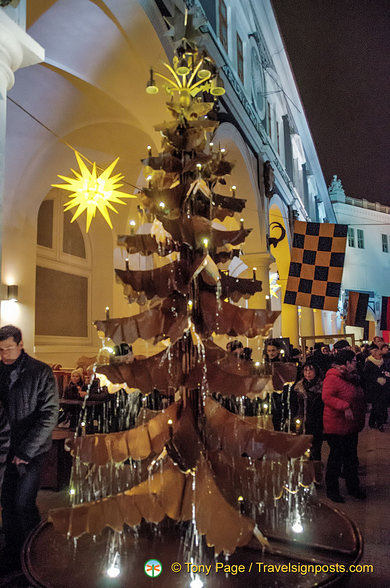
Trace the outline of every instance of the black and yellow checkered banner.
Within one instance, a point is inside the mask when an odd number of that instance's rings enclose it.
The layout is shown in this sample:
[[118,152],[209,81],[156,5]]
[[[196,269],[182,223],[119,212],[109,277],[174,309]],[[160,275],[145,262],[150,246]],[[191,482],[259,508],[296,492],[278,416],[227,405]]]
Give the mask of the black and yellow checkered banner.
[[295,220],[293,243],[289,273],[284,303],[319,309],[337,311],[344,263],[347,233],[348,225],[325,223],[309,223]]

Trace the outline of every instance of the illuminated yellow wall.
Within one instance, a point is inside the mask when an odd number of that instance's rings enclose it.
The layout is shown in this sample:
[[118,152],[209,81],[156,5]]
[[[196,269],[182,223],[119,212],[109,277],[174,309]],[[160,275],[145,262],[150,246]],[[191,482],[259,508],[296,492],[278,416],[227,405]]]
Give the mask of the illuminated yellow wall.
[[[297,347],[299,342],[298,323],[298,314],[296,306],[283,303],[286,288],[290,262],[289,233],[287,214],[287,208],[283,214],[281,209],[276,203],[272,203],[270,207],[269,216],[270,225],[273,222],[278,222],[286,229],[286,237],[275,247],[271,246],[270,250],[275,259],[279,275],[279,282],[281,286],[281,298],[282,302],[281,306],[282,310],[281,318],[282,324],[282,337],[290,337],[290,343]],[[271,231],[271,236],[280,234],[276,232]]]

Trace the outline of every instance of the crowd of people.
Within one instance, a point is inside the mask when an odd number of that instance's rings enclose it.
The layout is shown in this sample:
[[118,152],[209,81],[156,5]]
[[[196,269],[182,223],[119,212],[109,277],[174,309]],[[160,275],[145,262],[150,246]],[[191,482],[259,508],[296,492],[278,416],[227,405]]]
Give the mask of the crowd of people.
[[[314,348],[305,348],[305,360],[302,361],[302,350],[287,345],[284,339],[267,339],[264,348],[264,364],[267,374],[286,373],[291,381],[291,370],[282,370],[285,363],[296,366],[294,385],[290,381],[271,394],[270,403],[274,430],[309,434],[313,436],[310,458],[313,462],[316,484],[322,483],[323,476],[322,447],[325,440],[330,447],[325,476],[327,497],[336,502],[345,502],[339,487],[340,476],[344,477],[348,494],[360,499],[365,498],[365,492],[360,486],[358,474],[358,434],[364,428],[366,411],[369,410],[369,426],[383,433],[390,402],[390,360],[389,347],[382,337],[376,336],[371,343],[353,348],[346,339],[337,340],[333,346],[323,342],[315,343]],[[228,342],[227,350],[239,359],[251,360],[251,353],[239,340]],[[222,402],[229,409],[227,399]],[[247,414],[255,414],[252,409]]]
[[[321,483],[322,475],[321,452],[323,441],[327,441],[330,450],[326,470],[325,480],[327,495],[334,502],[345,502],[344,497],[340,495],[339,480],[342,475],[345,479],[348,493],[356,498],[365,499],[365,493],[360,487],[358,473],[358,433],[364,428],[366,408],[370,406],[369,427],[384,431],[390,399],[390,356],[388,346],[381,337],[375,337],[370,345],[366,344],[353,350],[347,340],[343,339],[336,341],[332,349],[326,343],[316,343],[312,349],[307,350],[306,360],[303,365],[296,349],[287,358],[281,354],[281,346],[278,340],[269,340],[265,348],[265,362],[271,364],[284,361],[294,361],[297,366],[297,378],[292,389],[274,393],[272,402],[274,427],[278,430],[288,430],[307,433],[313,435],[311,458],[314,462],[315,475],[317,483]],[[298,430],[296,423],[303,424]],[[287,399],[290,404],[286,408]]]

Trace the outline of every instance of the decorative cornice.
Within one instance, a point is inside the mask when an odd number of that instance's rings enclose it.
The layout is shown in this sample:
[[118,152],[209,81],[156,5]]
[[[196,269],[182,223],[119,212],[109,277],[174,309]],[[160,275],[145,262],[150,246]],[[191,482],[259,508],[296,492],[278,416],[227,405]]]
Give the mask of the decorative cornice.
[[262,32],[261,27],[256,14],[252,6],[251,5],[253,19],[255,24],[256,34],[252,35],[255,41],[258,50],[260,55],[262,67],[265,69],[268,68],[272,68],[275,72],[275,69],[272,58],[264,39]]
[[[252,123],[260,138],[264,147],[273,155],[267,155],[266,159],[270,160],[273,167],[277,169],[281,177],[289,191],[292,198],[296,199],[293,183],[279,159],[276,153],[275,149],[271,143],[260,118],[255,109],[248,99],[241,80],[238,77],[229,65],[225,62],[222,66],[221,69],[229,82],[245,112]],[[274,70],[274,65],[271,56],[265,43],[257,17],[253,14],[257,35],[255,42],[261,58],[263,68],[270,67]],[[218,37],[214,34],[205,12],[199,0],[184,0],[186,6],[189,10],[195,6],[207,23],[210,35],[217,43]],[[292,122],[293,120],[292,115],[286,100],[287,115]],[[291,128],[295,128],[295,124],[293,124]]]
[[243,88],[241,80],[239,80],[235,73],[228,64],[225,63],[221,68],[236,94],[240,102],[260,137],[264,145],[268,145],[268,139],[261,121],[258,116],[255,110],[249,101]]

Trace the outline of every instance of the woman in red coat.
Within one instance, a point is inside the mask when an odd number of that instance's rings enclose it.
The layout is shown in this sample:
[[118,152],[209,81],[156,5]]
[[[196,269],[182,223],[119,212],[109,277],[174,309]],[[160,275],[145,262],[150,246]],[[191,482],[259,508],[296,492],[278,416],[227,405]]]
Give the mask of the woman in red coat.
[[339,479],[342,469],[345,476],[348,493],[357,498],[365,498],[365,493],[360,487],[358,472],[357,443],[358,439],[358,433],[363,429],[365,421],[365,409],[364,394],[359,382],[359,378],[356,372],[356,361],[354,352],[350,350],[341,350],[334,358],[332,368],[328,370],[323,384],[322,397],[324,404],[323,422],[325,435],[330,448],[330,453],[328,458],[326,476],[326,488],[328,498],[335,502],[346,502],[339,492]]

